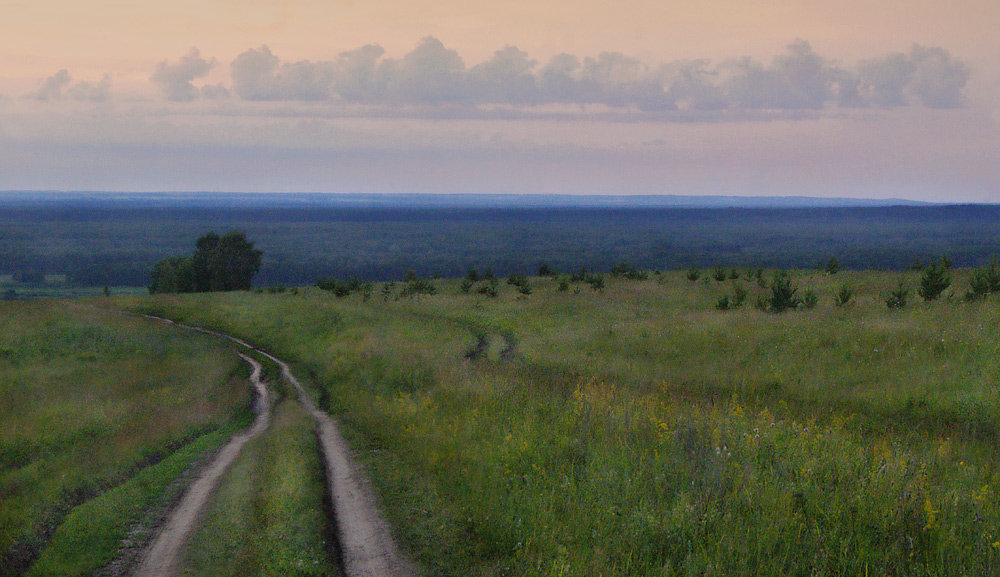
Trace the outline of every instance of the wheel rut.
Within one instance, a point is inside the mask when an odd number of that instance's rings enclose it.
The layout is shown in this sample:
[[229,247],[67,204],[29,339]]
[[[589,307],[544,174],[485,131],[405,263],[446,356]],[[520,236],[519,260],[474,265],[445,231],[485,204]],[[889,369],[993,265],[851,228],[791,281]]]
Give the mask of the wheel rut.
[[[286,362],[236,337],[200,327],[177,323],[171,320],[150,315],[142,315],[148,318],[229,340],[274,362],[281,370],[283,378],[297,390],[300,401],[314,420],[324,460],[329,485],[328,489],[333,507],[342,562],[347,577],[409,577],[419,575],[416,566],[401,552],[392,535],[391,529],[380,508],[370,481],[353,458],[349,446],[339,431],[336,420],[314,404]],[[136,573],[137,576],[170,575],[169,571],[155,573]],[[145,559],[139,570],[147,563]],[[260,370],[257,363],[255,371]]]
[[271,417],[271,397],[261,379],[262,367],[257,361],[245,355],[239,354],[252,368],[250,379],[258,394],[258,414],[252,426],[247,431],[234,435],[184,493],[179,503],[171,512],[143,555],[134,575],[138,577],[157,577],[175,574],[182,549],[188,537],[197,525],[199,515],[204,508],[222,476],[236,459],[245,445],[269,428]]

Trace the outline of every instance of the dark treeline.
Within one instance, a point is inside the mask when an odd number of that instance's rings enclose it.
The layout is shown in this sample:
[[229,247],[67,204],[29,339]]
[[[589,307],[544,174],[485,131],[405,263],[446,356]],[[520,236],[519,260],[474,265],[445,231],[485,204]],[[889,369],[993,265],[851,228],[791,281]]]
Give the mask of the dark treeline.
[[40,282],[46,274],[65,274],[73,284],[148,286],[153,265],[170,256],[189,253],[191,240],[210,230],[242,230],[264,252],[255,284],[310,284],[325,277],[377,280],[401,279],[410,269],[421,275],[463,276],[471,266],[501,274],[534,273],[540,261],[563,273],[585,268],[604,272],[623,260],[643,268],[676,269],[697,266],[812,268],[834,256],[847,269],[904,269],[918,260],[929,262],[947,253],[956,266],[981,266],[1000,252],[1000,206],[969,205],[908,207],[759,209],[635,209],[555,208],[490,209],[237,208],[215,207],[174,208],[0,207],[0,273],[27,282]]

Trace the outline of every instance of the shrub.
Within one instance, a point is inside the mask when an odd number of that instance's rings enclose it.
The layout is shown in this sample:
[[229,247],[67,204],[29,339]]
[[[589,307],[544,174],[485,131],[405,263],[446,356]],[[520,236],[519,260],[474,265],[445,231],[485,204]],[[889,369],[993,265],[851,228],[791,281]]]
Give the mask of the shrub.
[[847,304],[852,298],[854,294],[853,290],[848,284],[843,284],[840,288],[836,297],[835,298],[835,306],[841,307]]
[[383,282],[382,291],[383,300],[387,302],[389,299],[394,289],[395,285],[396,284],[392,281],[384,283]]
[[754,275],[756,279],[757,284],[760,288],[765,289],[767,288],[767,282],[764,276],[764,268],[758,268],[754,271]]
[[730,300],[728,295],[724,295],[720,297],[715,306],[717,310],[725,311],[731,308]]
[[417,278],[409,280],[400,293],[400,297],[406,297],[418,294],[423,294],[434,295],[437,291],[436,287],[431,280]]
[[990,283],[985,271],[975,270],[972,274],[971,278],[969,279],[970,289],[965,295],[965,300],[970,301],[975,301],[984,299],[990,292]]
[[498,297],[499,292],[497,283],[485,283],[478,287],[476,292],[479,294],[494,298]]
[[734,297],[732,301],[732,308],[738,308],[742,306],[746,299],[747,295],[747,290],[737,283],[734,283]]
[[646,280],[648,277],[648,273],[629,264],[624,262],[622,262],[613,266],[610,271],[610,274],[615,277],[619,277],[631,280]]
[[532,290],[530,285],[526,282],[523,284],[518,286],[518,290],[520,294],[526,295],[531,294]]
[[347,282],[339,282],[336,278],[331,276],[332,277],[326,277],[317,281],[316,286],[325,291],[333,293],[335,297],[342,298],[348,296],[351,291],[350,284]]
[[692,267],[686,272],[686,277],[689,281],[694,282],[698,280],[700,276],[700,272],[697,268]]
[[581,267],[579,271],[572,273],[570,277],[570,282],[584,282],[587,277],[587,271],[585,267]]
[[825,270],[826,273],[832,275],[838,273],[840,269],[840,265],[838,261],[835,257],[831,257],[831,259],[826,263]]
[[463,294],[468,294],[470,291],[474,283],[474,281],[468,278],[464,278],[460,285],[460,289]]
[[729,273],[729,277],[727,277],[731,280],[735,280],[739,278],[739,272],[735,269],[731,269]]
[[480,279],[477,269],[473,267],[467,271],[465,279],[473,283],[479,281]]
[[786,271],[777,271],[774,275],[771,285],[771,295],[767,302],[768,308],[771,312],[778,313],[784,312],[785,310],[797,308],[801,301],[796,295],[798,289],[792,285]]
[[989,290],[991,293],[1000,292],[1000,267],[995,259],[991,259],[990,263],[984,272],[986,278],[989,284]]
[[519,287],[527,283],[527,279],[525,275],[512,273],[508,278],[506,282],[510,285],[517,287]]
[[727,274],[724,268],[720,266],[716,266],[713,272],[712,276],[717,282],[721,282],[725,280],[727,276]]
[[898,309],[905,308],[909,294],[909,288],[903,280],[900,280],[897,286],[897,288],[889,292],[885,300],[886,304],[889,309]]
[[814,309],[818,301],[818,297],[814,290],[809,289],[805,291],[803,298],[803,302],[804,306],[808,309]]
[[561,278],[558,283],[558,292],[566,292],[568,289],[570,284],[568,278]]
[[557,274],[555,270],[551,267],[546,262],[542,262],[539,266],[537,272],[539,277],[544,277],[549,276],[553,277]]
[[586,280],[593,290],[597,292],[602,292],[605,286],[604,276],[600,274],[594,275],[589,275]]
[[936,300],[944,290],[948,288],[951,284],[951,278],[947,272],[948,268],[943,258],[940,265],[931,264],[925,268],[920,284],[919,293],[922,298],[926,301]]

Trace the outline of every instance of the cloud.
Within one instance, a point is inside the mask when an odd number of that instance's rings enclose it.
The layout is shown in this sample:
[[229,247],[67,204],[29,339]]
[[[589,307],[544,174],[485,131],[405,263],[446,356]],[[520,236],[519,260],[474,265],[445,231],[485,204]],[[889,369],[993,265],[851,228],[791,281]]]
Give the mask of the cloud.
[[[892,54],[864,61],[850,69],[818,55],[807,41],[798,38],[768,64],[747,57],[714,63],[708,60],[682,60],[654,66],[619,52],[603,52],[595,56],[556,55],[542,66],[517,46],[506,46],[487,60],[468,68],[459,54],[430,35],[400,59],[385,58],[385,49],[375,43],[342,53],[333,61],[284,62],[266,46],[241,53],[231,64],[232,90],[240,99],[254,101],[337,101],[389,109],[414,106],[408,113],[435,115],[471,113],[493,105],[506,105],[529,113],[533,106],[561,104],[600,105],[622,112],[679,113],[687,117],[724,112],[785,112],[816,111],[831,107],[844,108],[914,106],[941,108],[961,106],[969,72],[965,64],[941,48],[913,47],[909,54]],[[163,82],[174,99],[190,99],[200,94],[190,82],[209,65],[194,51],[174,67],[161,63]],[[202,87],[200,97],[226,97],[224,86]],[[53,92],[61,90],[53,78]]]
[[415,49],[399,60],[384,60],[380,66],[379,73],[385,85],[386,96],[390,101],[408,104],[446,104],[467,101],[470,96],[465,76],[465,64],[456,51],[448,49],[436,38],[429,36],[420,41]]
[[718,71],[710,66],[710,60],[694,60],[692,61],[679,61],[662,67],[660,75],[668,86],[668,94],[678,108],[683,110],[714,111],[725,109],[728,105],[727,97],[723,91],[718,85]]
[[44,80],[39,90],[35,93],[35,97],[40,101],[60,100],[64,97],[63,92],[69,85],[71,81],[71,76],[66,69],[62,69],[53,75]]
[[925,47],[914,44],[909,54],[897,53],[862,62],[859,67],[861,94],[874,105],[882,107],[892,107],[917,104],[933,108],[957,108],[963,105],[963,91],[969,79],[970,72],[964,63],[951,57],[949,52],[939,47]]
[[468,71],[467,78],[470,96],[474,101],[488,103],[499,103],[519,105],[529,105],[538,103],[541,99],[538,81],[534,73],[537,62],[529,57],[527,53],[513,46],[507,46],[503,49],[496,51],[491,59],[473,67]]
[[79,82],[69,87],[66,92],[67,96],[72,99],[77,100],[95,102],[105,102],[110,98],[111,76],[106,73],[99,82]]
[[928,48],[916,45],[912,48],[910,57],[915,66],[908,88],[909,93],[924,105],[933,108],[956,108],[961,106],[963,102],[962,91],[969,79],[970,73],[964,62],[954,60],[948,52],[940,47]]
[[850,85],[850,74],[832,66],[824,59],[813,52],[811,45],[804,40],[796,40],[786,48],[786,53],[776,57],[770,67],[746,58],[725,64],[719,69],[725,76],[722,86],[731,105],[738,108],[765,110],[821,110],[835,95],[834,85]]
[[384,55],[384,49],[376,44],[370,44],[354,50],[341,53],[336,63],[336,73],[334,83],[334,91],[346,100],[361,102],[366,101],[370,102],[379,99],[382,88],[380,80],[377,76],[377,72],[380,58]]
[[207,75],[215,63],[214,59],[210,61],[201,57],[198,48],[192,48],[188,54],[182,57],[179,62],[170,65],[165,61],[159,63],[149,79],[160,88],[165,98],[171,101],[191,101],[196,99],[201,95],[201,91],[193,85],[192,81]]
[[292,63],[282,63],[278,57],[273,54],[268,46],[264,45],[257,49],[251,49],[237,56],[231,65],[231,72],[234,92],[243,99],[261,101],[288,100],[310,101],[325,100],[331,97],[331,87],[336,75],[336,68],[332,63],[303,61]]
[[107,101],[110,97],[111,80],[110,75],[105,74],[99,82],[88,82],[84,81],[73,84],[71,75],[66,69],[62,69],[53,75],[45,79],[38,90],[30,96],[42,102],[70,99],[82,101],[99,102]]

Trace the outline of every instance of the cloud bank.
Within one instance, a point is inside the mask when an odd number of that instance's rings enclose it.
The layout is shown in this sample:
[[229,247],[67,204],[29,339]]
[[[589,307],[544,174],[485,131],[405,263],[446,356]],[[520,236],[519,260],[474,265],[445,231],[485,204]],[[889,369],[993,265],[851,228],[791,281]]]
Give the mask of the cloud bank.
[[[384,49],[374,44],[340,54],[335,61],[284,62],[265,45],[240,54],[231,64],[232,86],[235,96],[248,101],[334,101],[377,106],[475,106],[498,105],[521,107],[555,104],[596,105],[645,111],[695,110],[704,111],[743,110],[804,111],[835,107],[869,107],[890,108],[909,105],[943,108],[961,107],[970,70],[942,48],[914,45],[908,53],[892,54],[864,61],[849,69],[815,53],[808,41],[796,40],[768,65],[748,57],[715,63],[706,60],[684,61],[652,65],[618,52],[604,52],[591,58],[559,53],[542,65],[514,45],[496,51],[489,60],[467,68],[460,55],[429,36],[401,59],[384,58]],[[190,74],[183,79],[182,94],[194,95]]]
[[[342,53],[332,61],[284,61],[265,45],[242,52],[229,64],[230,86],[204,82],[218,62],[194,48],[177,60],[159,62],[148,79],[164,100],[174,102],[232,98],[249,102],[315,102],[367,107],[392,114],[439,115],[476,115],[485,111],[533,114],[551,110],[646,114],[674,114],[695,119],[716,114],[731,116],[779,113],[785,116],[832,109],[919,107],[934,108],[963,108],[970,67],[943,48],[913,45],[910,51],[879,56],[848,66],[817,54],[808,42],[797,39],[769,63],[746,57],[721,61],[687,60],[651,64],[615,51],[583,57],[562,52],[542,63],[515,46],[505,46],[486,61],[468,67],[460,55],[433,37],[427,37],[401,58],[388,58],[380,45],[370,44]],[[74,82],[68,71],[62,70],[44,80],[32,97],[39,101],[81,100],[102,101],[110,99],[110,76],[98,82]]]

